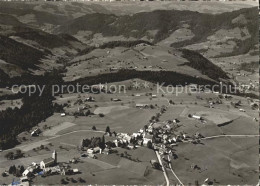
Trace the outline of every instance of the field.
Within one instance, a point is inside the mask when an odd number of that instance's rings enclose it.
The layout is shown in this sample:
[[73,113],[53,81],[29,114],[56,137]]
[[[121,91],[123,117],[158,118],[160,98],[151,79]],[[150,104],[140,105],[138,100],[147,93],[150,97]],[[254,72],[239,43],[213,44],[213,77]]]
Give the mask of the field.
[[12,108],[12,109],[16,107],[19,108],[22,106],[22,102],[21,99],[18,99],[14,100],[6,100],[0,101],[0,111],[2,110],[6,110],[8,108]]
[[116,71],[122,68],[131,69],[135,69],[141,71],[149,70],[153,71],[164,70],[171,70],[179,73],[188,74],[194,76],[199,76],[207,79],[207,76],[203,75],[198,71],[186,65],[187,60],[183,58],[181,52],[177,50],[173,50],[171,47],[163,46],[141,46],[143,45],[131,48],[123,47],[118,47],[111,49],[96,49],[87,54],[78,56],[70,61],[67,67],[67,71],[66,76],[64,79],[65,81],[69,81],[89,76]]
[[[201,185],[206,178],[215,179],[218,184],[225,185],[230,184],[228,183],[237,184],[244,183],[249,184],[253,184],[257,183],[258,177],[258,158],[255,156],[258,152],[258,138],[256,137],[254,138],[224,138],[207,140],[203,140],[203,144],[194,146],[193,144],[183,144],[177,147],[176,149],[179,158],[177,160],[173,160],[172,163],[173,168],[176,173],[183,182],[193,184],[195,180],[198,180]],[[193,164],[197,165],[202,169],[198,170],[194,170],[189,167]]]

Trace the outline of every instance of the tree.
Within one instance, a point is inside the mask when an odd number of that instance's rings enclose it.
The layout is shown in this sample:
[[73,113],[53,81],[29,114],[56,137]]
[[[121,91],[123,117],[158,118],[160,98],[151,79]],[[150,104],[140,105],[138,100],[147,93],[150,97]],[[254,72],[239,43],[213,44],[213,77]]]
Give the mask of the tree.
[[156,162],[154,162],[153,165],[154,168],[158,170],[162,169],[161,168],[161,167],[160,163]]
[[147,146],[149,149],[153,149],[153,146],[151,141],[148,141]]
[[14,159],[14,153],[12,152],[8,152],[5,156],[8,160],[13,159]]
[[87,182],[86,181],[80,177],[78,178],[78,182],[83,183]]
[[101,117],[102,117],[106,116],[102,113],[97,114]]
[[74,178],[70,178],[70,181],[73,183],[77,183],[77,182]]
[[44,149],[44,145],[42,145],[41,144],[40,149]]
[[97,130],[95,126],[94,127],[93,125],[92,130]]
[[110,127],[108,125],[106,128],[106,133],[110,133]]
[[16,169],[15,165],[11,166],[10,167],[8,172],[10,173],[8,174],[15,174],[16,173]]
[[68,182],[66,180],[62,179],[61,180],[61,184],[68,184]]
[[14,173],[16,177],[21,177],[22,174],[21,173],[19,169],[18,168],[14,171],[16,172]]
[[101,149],[105,149],[105,136],[103,135],[100,143],[99,146]]
[[20,168],[20,173],[22,174],[25,170],[24,166],[22,165]]
[[2,175],[2,177],[7,177],[7,176],[6,172],[3,172]]
[[16,151],[16,157],[19,158],[23,156],[23,154],[21,150],[19,149],[17,150]]

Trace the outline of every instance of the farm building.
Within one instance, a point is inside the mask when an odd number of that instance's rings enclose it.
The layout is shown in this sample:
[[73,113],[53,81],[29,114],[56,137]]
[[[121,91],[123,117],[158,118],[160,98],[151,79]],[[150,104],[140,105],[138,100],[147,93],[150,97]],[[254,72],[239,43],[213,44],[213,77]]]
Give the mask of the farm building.
[[33,176],[33,173],[29,170],[31,169],[26,169],[22,174],[22,176],[31,177]]
[[136,108],[148,108],[150,106],[147,104],[136,104]]
[[181,121],[177,119],[175,119],[174,118],[173,123],[179,123]]
[[93,154],[88,154],[88,157],[95,159],[97,159],[97,156]]
[[96,100],[94,98],[90,96],[91,97],[87,97],[85,100],[85,101],[90,102],[94,102]]
[[192,118],[200,120],[202,120],[202,117],[197,115],[192,115]]
[[153,136],[154,135],[145,135],[145,137],[143,139],[143,145],[147,146],[147,145],[149,141],[152,142]]
[[38,136],[40,133],[41,132],[39,128],[37,128],[31,132],[31,136]]
[[103,150],[99,147],[95,147],[93,150],[93,153],[101,153],[102,151]]
[[93,149],[88,149],[87,152],[89,154],[93,154],[94,153]]
[[116,102],[121,101],[121,99],[115,98],[113,98],[112,101]]

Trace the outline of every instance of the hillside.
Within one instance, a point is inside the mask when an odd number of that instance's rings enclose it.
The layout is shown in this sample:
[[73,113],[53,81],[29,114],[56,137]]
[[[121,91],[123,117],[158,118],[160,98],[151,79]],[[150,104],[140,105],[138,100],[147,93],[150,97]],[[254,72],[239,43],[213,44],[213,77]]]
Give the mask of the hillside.
[[45,53],[29,46],[20,43],[15,41],[14,40],[4,36],[0,36],[0,59],[8,63],[16,65],[22,68],[23,69],[28,70],[28,68],[35,69],[37,69],[37,64],[39,64],[39,60],[43,58],[45,55]]
[[[156,43],[170,36],[176,30],[183,27],[183,25],[187,25],[195,36],[192,39],[174,43],[172,46],[177,47],[181,47],[195,43],[204,41],[209,36],[213,34],[221,28],[230,29],[237,27],[246,27],[254,40],[258,33],[253,29],[257,21],[254,17],[257,13],[257,8],[248,8],[216,15],[199,13],[190,11],[168,10],[158,10],[151,12],[143,12],[132,15],[119,16],[102,14],[98,13],[90,14],[71,20],[57,28],[55,32],[66,33],[76,36],[81,31],[90,31],[90,37],[97,33],[101,33],[103,37],[122,36],[126,38],[132,37],[139,39],[146,37],[147,39]],[[246,20],[249,20],[246,25],[239,22],[233,22],[231,21],[241,15],[245,15]]]
[[203,74],[204,74],[213,79],[218,80],[221,78],[226,79],[228,79],[229,78],[225,72],[219,67],[197,52],[185,49],[183,49],[182,52],[182,56],[188,60],[190,62],[186,63],[186,64],[191,67],[198,70]]
[[13,36],[17,36],[26,40],[30,40],[36,42],[41,46],[45,48],[47,48],[51,49],[57,47],[68,47],[70,44],[64,39],[56,35],[50,34],[45,32],[33,30],[29,31],[21,32],[11,35]]
[[18,19],[10,15],[6,14],[0,14],[0,25],[7,25],[16,26],[20,26],[25,25],[19,21],[18,20]]

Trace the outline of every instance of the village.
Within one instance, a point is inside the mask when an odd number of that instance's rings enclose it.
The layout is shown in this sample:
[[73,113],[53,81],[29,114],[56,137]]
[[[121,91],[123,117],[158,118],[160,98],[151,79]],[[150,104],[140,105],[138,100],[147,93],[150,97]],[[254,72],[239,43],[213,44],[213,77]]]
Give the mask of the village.
[[[88,170],[79,165],[82,163],[101,163],[101,165],[109,163],[109,170],[120,169],[125,165],[121,161],[127,161],[128,166],[144,163],[138,156],[132,158],[131,154],[139,151],[147,151],[150,158],[145,160],[145,165],[143,166],[144,172],[155,171],[154,173],[162,172],[165,184],[173,183],[183,185],[183,180],[175,167],[182,161],[181,148],[189,144],[198,148],[203,148],[206,142],[214,140],[229,138],[233,140],[242,138],[245,139],[257,139],[257,133],[255,133],[253,125],[257,128],[257,116],[258,104],[257,100],[246,100],[233,95],[221,94],[217,92],[213,93],[183,93],[179,96],[171,99],[172,95],[159,95],[155,92],[143,94],[140,88],[126,95],[112,94],[108,96],[103,93],[88,95],[69,95],[57,96],[56,103],[64,105],[64,111],[54,116],[48,121],[44,122],[37,127],[31,130],[26,137],[36,140],[34,143],[41,146],[43,150],[49,146],[51,149],[45,152],[44,159],[37,158],[38,161],[34,161],[26,165],[19,179],[15,178],[11,184],[13,185],[37,183],[41,183],[40,179],[48,180],[54,176],[61,176],[57,184],[64,184],[73,183],[86,184],[91,183],[83,176]],[[202,173],[197,180],[194,176],[192,184],[198,183],[208,185],[219,183],[217,178],[213,175],[210,177],[204,173],[211,167],[204,168],[203,169],[198,160],[189,162],[189,169],[193,172],[197,170]],[[119,127],[123,118],[128,120],[126,114],[130,112],[129,119],[137,114],[145,115],[151,118],[143,119],[135,119],[123,128]],[[62,157],[67,153],[60,150],[68,148],[75,153],[66,158]],[[10,177],[14,170],[6,169],[1,173],[6,177]],[[116,158],[121,160],[118,165],[110,165],[111,158]],[[239,122],[241,116],[247,123],[252,125],[245,130],[243,123]],[[29,147],[26,143],[23,149],[28,148],[28,152],[33,151],[37,152],[33,144]],[[114,117],[118,119],[118,124],[113,122],[109,117]],[[86,126],[82,124],[78,124],[89,120],[90,125]],[[236,130],[230,130],[237,121]],[[207,101],[201,101],[202,97],[208,96]],[[221,110],[228,108],[229,112],[221,112]],[[95,123],[103,122],[102,127]],[[147,173],[141,173],[139,176],[143,177]],[[188,85],[193,89],[197,85]],[[196,108],[200,108],[200,112],[196,112]],[[139,80],[134,80],[127,83],[132,83]],[[49,140],[47,144],[41,141]],[[54,126],[47,126],[53,122]],[[107,103],[112,103],[106,108]],[[61,144],[67,146],[61,148]],[[63,135],[69,136],[65,139]],[[221,129],[224,132],[217,132]],[[252,116],[252,111],[256,112]],[[51,142],[53,145],[47,145]],[[131,112],[135,112],[133,116]],[[26,159],[30,160],[30,156]],[[1,153],[8,153],[4,151]]]

